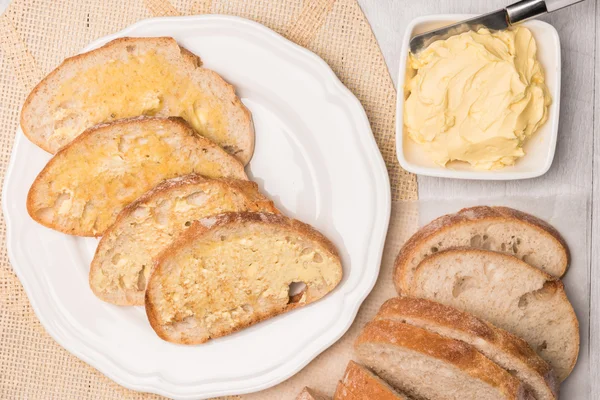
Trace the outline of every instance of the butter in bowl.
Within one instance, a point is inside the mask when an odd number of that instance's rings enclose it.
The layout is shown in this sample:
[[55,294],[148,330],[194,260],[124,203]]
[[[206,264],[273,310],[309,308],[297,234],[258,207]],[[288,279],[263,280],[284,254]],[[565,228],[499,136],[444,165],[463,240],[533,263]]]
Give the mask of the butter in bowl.
[[554,158],[558,129],[560,93],[560,44],[557,32],[551,25],[540,21],[530,21],[503,31],[489,31],[485,29],[463,33],[432,43],[416,55],[409,52],[409,40],[415,35],[469,18],[465,15],[421,16],[410,23],[405,34],[399,72],[396,129],[396,141],[398,160],[403,168],[416,174],[463,179],[504,180],[532,178],[543,175],[550,167]]

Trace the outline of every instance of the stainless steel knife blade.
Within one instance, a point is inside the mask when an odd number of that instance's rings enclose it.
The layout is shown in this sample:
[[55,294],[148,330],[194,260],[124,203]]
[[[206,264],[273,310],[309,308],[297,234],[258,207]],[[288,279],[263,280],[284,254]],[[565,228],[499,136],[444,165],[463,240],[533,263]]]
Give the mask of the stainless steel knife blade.
[[410,42],[410,51],[414,54],[427,47],[435,41],[448,39],[449,37],[470,31],[477,31],[482,28],[486,28],[492,30],[500,30],[507,29],[510,25],[508,14],[505,8],[486,14],[445,27],[424,33],[413,37]]
[[413,54],[417,53],[428,46],[433,42],[437,40],[445,40],[451,36],[463,33],[471,30],[476,31],[482,28],[486,28],[493,31],[506,29],[514,24],[525,21],[543,14],[557,10],[573,4],[579,3],[584,0],[522,0],[508,6],[504,9],[499,10],[445,27],[413,37],[410,43],[410,49]]

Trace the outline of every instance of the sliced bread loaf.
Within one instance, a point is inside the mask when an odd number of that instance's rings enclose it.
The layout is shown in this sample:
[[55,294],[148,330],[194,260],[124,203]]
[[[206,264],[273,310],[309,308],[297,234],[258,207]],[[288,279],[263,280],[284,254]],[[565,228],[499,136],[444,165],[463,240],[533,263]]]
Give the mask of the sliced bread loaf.
[[236,159],[211,141],[200,136],[183,120],[175,118],[139,118],[116,122],[91,128],[61,150],[52,158],[34,181],[27,198],[27,209],[32,218],[43,225],[65,233],[83,236],[100,236],[115,221],[118,214],[124,207],[164,180],[191,173],[197,173],[210,177],[229,177],[247,180],[243,165]]
[[353,395],[351,391],[340,381],[339,381],[334,394],[333,400],[362,400],[362,399]]
[[506,207],[494,207],[480,206],[461,210],[457,213],[440,217],[422,228],[407,241],[399,253],[395,263],[394,282],[399,293],[408,290],[412,281],[414,272],[419,263],[428,256],[442,250],[455,247],[470,247],[497,251],[511,254],[555,277],[560,277],[565,273],[569,260],[569,251],[565,241],[555,229],[545,222],[531,215]]
[[[275,214],[242,212],[221,214],[197,221],[157,258],[156,268],[149,281],[146,293],[146,311],[151,325],[160,337],[170,342],[188,344],[199,344],[214,338],[226,335],[263,320],[318,300],[334,289],[342,278],[341,260],[333,244],[317,231],[306,224]],[[304,283],[304,289],[299,293],[291,293],[292,283]]]
[[312,389],[305,387],[295,400],[329,400],[329,397],[317,392]]
[[21,113],[21,125],[24,133],[31,141],[47,151],[54,153],[92,125],[143,115],[167,117],[175,116],[184,118],[199,133],[218,144],[245,164],[250,160],[254,145],[254,133],[250,113],[235,94],[234,89],[213,71],[200,67],[198,58],[187,51],[182,51],[175,40],[169,37],[151,38],[122,38],[114,40],[99,48],[67,59],[36,86],[26,100]]
[[89,282],[93,292],[102,300],[119,305],[144,305],[144,295],[147,282],[153,270],[155,257],[195,220],[215,214],[238,211],[259,211],[278,213],[272,202],[259,193],[257,183],[226,178],[216,179],[208,179],[196,174],[167,180],[146,193],[121,211],[116,221],[105,233],[100,241],[90,268]]
[[411,396],[420,399],[453,400],[476,399],[533,399],[519,380],[481,354],[471,346],[463,342],[447,338],[418,327],[392,320],[377,319],[367,324],[355,343],[355,349],[360,361],[375,371],[380,376],[394,386]]
[[577,318],[560,281],[520,260],[514,256],[485,250],[469,249],[451,249],[434,254],[421,262],[416,271],[409,295],[433,300],[473,314],[526,340],[529,344],[555,371],[559,381],[563,381],[574,367],[579,352],[579,330]]
[[511,372],[525,384],[534,395],[537,400],[554,400],[558,398],[558,383],[549,365],[537,355],[525,341],[470,314],[439,303],[424,299],[408,297],[390,299],[384,303],[378,313],[376,319],[388,319],[405,323],[421,328],[448,338],[458,340],[469,344],[484,355],[506,370]]
[[[341,386],[340,391],[344,396],[338,397],[341,399],[349,397],[345,393],[350,392],[355,398],[363,400],[371,399],[386,400],[407,400],[408,398],[398,393],[388,384],[372,372],[367,368],[351,360],[348,365],[343,378],[338,387]],[[334,400],[339,398],[334,396]]]

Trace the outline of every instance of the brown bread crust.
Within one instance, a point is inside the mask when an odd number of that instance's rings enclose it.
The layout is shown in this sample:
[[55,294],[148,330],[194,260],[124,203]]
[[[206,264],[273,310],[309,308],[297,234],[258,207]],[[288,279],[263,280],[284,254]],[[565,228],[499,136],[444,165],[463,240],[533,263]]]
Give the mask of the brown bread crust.
[[484,341],[507,354],[511,357],[515,358],[539,375],[545,382],[547,389],[545,395],[549,398],[558,398],[559,385],[553,372],[549,365],[535,353],[526,341],[473,315],[439,303],[426,299],[407,297],[391,298],[382,305],[376,317],[378,319],[388,319],[402,322],[413,325],[415,321],[426,321],[448,329],[469,335],[476,342]]
[[162,196],[167,196],[181,187],[205,184],[210,187],[216,185],[229,188],[234,192],[244,196],[244,200],[251,206],[264,212],[278,214],[279,210],[274,206],[273,202],[261,194],[255,182],[229,178],[207,178],[197,174],[191,174],[164,181],[141,196],[122,210],[117,217],[116,222],[106,230],[97,247],[96,252],[91,264],[89,278],[90,287],[97,297],[107,302],[118,305],[129,306],[144,306],[144,292],[138,293],[129,292],[124,296],[119,293],[106,292],[100,291],[93,282],[103,264],[100,255],[105,249],[113,235],[123,228],[122,224],[140,207],[146,206]]
[[520,381],[485,357],[468,344],[455,340],[446,338],[420,328],[392,320],[376,319],[367,324],[355,342],[355,350],[363,344],[371,344],[375,343],[397,347],[402,347],[442,361],[483,382],[503,393],[506,399],[521,399],[525,395]]
[[[20,116],[20,124],[24,134],[31,142],[50,153],[54,153],[59,149],[53,148],[51,144],[40,135],[34,132],[36,122],[36,110],[32,105],[37,98],[51,96],[52,87],[61,83],[60,75],[65,71],[74,70],[87,60],[105,57],[116,52],[127,51],[128,46],[134,46],[140,44],[146,46],[162,47],[177,46],[181,54],[182,64],[178,66],[185,69],[188,65],[191,70],[202,67],[201,59],[190,51],[178,45],[173,37],[124,37],[115,39],[96,49],[67,58],[36,85],[25,100]],[[213,85],[218,86],[226,98],[222,100],[240,113],[240,122],[247,137],[236,139],[241,141],[240,152],[233,155],[246,165],[251,158],[254,150],[254,128],[250,111],[246,108],[236,94],[233,86],[226,82],[216,72],[202,68],[213,80]],[[169,117],[172,115],[158,115],[164,117]]]
[[504,207],[477,206],[463,209],[456,213],[442,216],[434,220],[417,231],[402,247],[395,261],[393,278],[396,289],[399,294],[408,290],[408,284],[406,276],[410,262],[421,243],[435,235],[441,234],[459,226],[475,223],[486,220],[501,223],[508,220],[516,220],[526,224],[543,235],[548,235],[564,249],[566,261],[561,275],[565,273],[570,262],[570,252],[565,240],[556,229],[546,222],[536,217],[512,208]]
[[[569,307],[569,314],[568,318],[574,331],[579,332],[579,323],[577,317],[564,289],[564,285],[561,280],[555,278],[541,270],[532,266],[513,255],[504,253],[472,248],[451,248],[436,253],[424,259],[419,265],[415,273],[417,277],[422,268],[428,267],[429,263],[435,263],[437,260],[447,256],[452,257],[474,255],[478,255],[495,258],[498,265],[509,262],[517,264],[520,268],[534,272],[542,277],[545,281],[543,288],[546,291],[559,296],[560,302],[567,304]],[[580,338],[578,334],[570,338],[576,350],[570,357],[571,361],[563,373],[555,366],[555,374],[559,383],[563,381],[572,371],[576,364],[580,346]],[[414,284],[409,291],[404,293],[406,296],[419,296],[416,292],[416,287]]]
[[326,396],[308,387],[305,387],[295,400],[329,400],[329,397]]
[[[163,262],[171,257],[182,247],[191,242],[199,240],[212,230],[238,224],[251,223],[257,223],[267,225],[277,225],[320,244],[333,258],[340,259],[337,249],[325,236],[309,225],[294,219],[288,218],[282,215],[256,212],[234,212],[221,214],[193,222],[189,229],[178,238],[173,244],[157,257],[155,270],[148,284],[145,299],[146,314],[152,327],[160,338],[170,342],[182,344],[201,344],[212,338],[216,338],[234,333],[257,323],[311,303],[313,299],[307,297],[306,302],[291,302],[284,307],[272,313],[255,313],[251,320],[243,324],[239,324],[233,328],[218,333],[205,340],[198,340],[192,337],[177,340],[170,336],[158,320],[158,312],[151,296],[154,284],[158,281],[157,277],[161,275]],[[342,272],[340,268],[340,278],[336,285],[341,281]]]
[[344,387],[354,395],[370,399],[387,400],[406,400],[407,398],[398,394],[374,374],[365,367],[360,365],[353,361],[350,361],[346,369],[342,382],[341,382]]
[[[230,161],[229,164],[233,171],[232,176],[242,179],[247,179],[244,167],[237,159],[227,153],[213,142],[197,134],[182,118],[174,117],[167,118],[153,117],[138,117],[120,120],[106,124],[100,124],[88,129],[78,136],[71,142],[59,150],[38,175],[34,181],[28,193],[26,205],[29,215],[37,222],[47,227],[70,235],[98,237],[103,235],[108,226],[95,232],[73,228],[69,228],[52,223],[47,223],[36,216],[36,200],[39,196],[39,192],[44,182],[48,181],[48,177],[53,171],[54,164],[66,162],[72,149],[76,148],[80,143],[90,140],[94,140],[96,136],[108,135],[125,127],[130,127],[135,126],[143,128],[156,123],[161,124],[169,124],[179,129],[178,133],[184,132],[195,140],[204,148],[209,148]],[[128,206],[125,203],[123,207]]]
[[334,394],[333,400],[361,400],[354,396],[350,390],[340,381],[338,381],[338,385],[336,386],[336,390]]

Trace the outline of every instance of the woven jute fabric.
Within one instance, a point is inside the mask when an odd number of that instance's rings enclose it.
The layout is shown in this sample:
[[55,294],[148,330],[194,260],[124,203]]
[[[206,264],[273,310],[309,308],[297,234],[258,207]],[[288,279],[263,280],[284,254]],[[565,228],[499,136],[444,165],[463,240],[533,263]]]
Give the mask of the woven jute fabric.
[[[378,45],[367,21],[355,0],[112,0],[13,0],[10,6],[0,17],[0,174],[4,177],[19,119],[20,108],[30,89],[66,57],[73,55],[94,39],[119,30],[139,20],[154,16],[189,15],[207,13],[236,15],[257,21],[316,53],[326,61],[346,86],[359,98],[367,113],[378,145],[388,168],[392,189],[393,211],[378,284],[361,308],[354,324],[346,335],[292,378],[271,389],[243,397],[251,399],[293,399],[303,386],[310,386],[331,394],[347,363],[352,357],[352,342],[361,328],[384,300],[394,295],[390,277],[394,258],[401,244],[417,225],[414,203],[403,201],[417,199],[416,177],[402,170],[396,161],[394,135],[394,116],[396,93]],[[116,384],[60,347],[46,333],[33,312],[26,295],[8,260],[5,243],[6,228],[2,217],[0,232],[2,246],[0,250],[0,399],[150,399],[158,396],[134,392]]]

